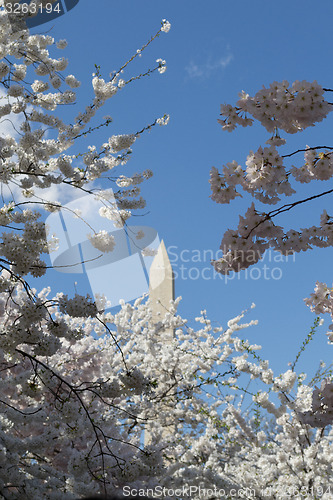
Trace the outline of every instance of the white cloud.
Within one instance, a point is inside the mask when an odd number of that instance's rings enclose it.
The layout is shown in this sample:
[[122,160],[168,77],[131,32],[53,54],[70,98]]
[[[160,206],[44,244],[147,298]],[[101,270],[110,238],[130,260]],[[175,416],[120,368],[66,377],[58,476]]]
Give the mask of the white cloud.
[[192,60],[185,68],[187,73],[190,78],[197,78],[206,79],[210,77],[214,73],[222,69],[222,70],[226,68],[230,63],[233,59],[233,55],[229,52],[227,55],[218,59],[214,60],[210,57],[206,62],[198,64]]

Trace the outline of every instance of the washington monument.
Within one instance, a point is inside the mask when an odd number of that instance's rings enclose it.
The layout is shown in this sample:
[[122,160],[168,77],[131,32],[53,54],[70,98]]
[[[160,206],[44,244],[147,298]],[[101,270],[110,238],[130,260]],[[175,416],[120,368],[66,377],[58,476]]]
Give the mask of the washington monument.
[[[159,322],[163,319],[165,315],[170,309],[170,301],[174,299],[174,277],[171,265],[165,246],[164,241],[162,240],[151,266],[149,276],[149,300],[152,313],[152,323],[154,324]],[[159,332],[155,342],[168,343],[172,342],[174,334],[173,329],[165,328]],[[170,425],[163,430],[163,438],[175,434],[175,425]],[[149,423],[144,433],[144,444],[148,446],[151,442],[151,435],[149,431]],[[173,402],[173,397],[169,399]]]
[[[152,320],[155,324],[160,321],[170,309],[170,301],[175,299],[174,288],[174,277],[172,268],[165,246],[164,241],[162,240],[159,247],[150,269],[149,278],[149,298],[152,311]],[[173,337],[173,331],[170,329],[165,329],[161,334],[161,341],[170,341]]]

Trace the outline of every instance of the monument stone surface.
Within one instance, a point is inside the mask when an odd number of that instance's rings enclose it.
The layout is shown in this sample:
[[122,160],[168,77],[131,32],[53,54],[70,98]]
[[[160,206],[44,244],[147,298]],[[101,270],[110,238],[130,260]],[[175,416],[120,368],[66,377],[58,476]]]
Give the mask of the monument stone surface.
[[[152,311],[152,320],[155,324],[160,321],[170,309],[170,300],[174,300],[175,296],[174,291],[174,277],[172,268],[165,245],[163,240],[162,240],[151,266],[149,276],[149,298]],[[161,341],[170,341],[173,336],[173,331],[169,329],[161,331]]]
[[[152,323],[157,323],[163,319],[165,315],[170,309],[170,300],[174,300],[175,296],[174,291],[174,277],[172,267],[165,246],[164,241],[162,240],[151,266],[149,276],[149,300],[152,313]],[[156,342],[171,343],[174,333],[172,329],[164,329],[159,331]],[[172,424],[165,428],[163,434],[163,438],[174,434],[176,427]],[[151,436],[148,425],[144,433],[144,444],[148,446],[151,442]],[[173,397],[169,400],[168,405],[173,404]]]

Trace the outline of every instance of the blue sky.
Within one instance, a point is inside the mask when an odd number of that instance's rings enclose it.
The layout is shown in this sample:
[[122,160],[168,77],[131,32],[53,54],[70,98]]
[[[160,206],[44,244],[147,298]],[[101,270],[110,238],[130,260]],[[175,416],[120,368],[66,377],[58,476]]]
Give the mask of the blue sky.
[[[218,205],[211,200],[208,180],[210,168],[236,159],[242,166],[250,149],[255,150],[269,138],[266,131],[258,126],[237,130],[230,134],[222,131],[217,122],[220,103],[235,103],[241,90],[253,93],[274,80],[316,80],[325,87],[332,87],[331,53],[332,49],[331,21],[333,13],[333,4],[328,0],[317,3],[315,9],[312,1],[240,1],[208,0],[204,2],[184,0],[124,0],[117,2],[110,0],[81,0],[74,9],[60,18],[36,28],[34,32],[49,31],[56,39],[67,38],[69,45],[61,54],[70,59],[68,70],[83,82],[78,94],[79,103],[87,104],[92,95],[91,76],[95,64],[100,65],[102,74],[106,79],[109,72],[118,68],[158,30],[162,18],[168,19],[172,26],[169,33],[160,37],[126,72],[127,77],[152,67],[157,58],[167,59],[167,71],[133,83],[108,102],[101,115],[110,114],[113,118],[113,124],[87,140],[86,144],[101,144],[112,134],[133,133],[165,113],[171,114],[168,127],[159,127],[144,135],[134,144],[132,157],[126,168],[128,174],[150,168],[155,176],[142,186],[147,203],[146,215],[130,222],[153,227],[169,249],[175,272],[180,275],[176,281],[176,294],[184,297],[179,311],[184,317],[193,318],[204,308],[210,320],[223,325],[253,302],[258,306],[247,315],[247,319],[259,319],[259,326],[244,331],[244,337],[263,346],[262,356],[270,359],[275,370],[283,371],[294,358],[315,317],[302,301],[312,292],[316,280],[332,283],[332,249],[316,250],[289,257],[288,262],[282,262],[279,254],[269,253],[255,271],[240,274],[228,282],[213,273],[209,260],[218,251],[224,230],[238,226],[238,214],[243,214],[252,200],[247,196],[228,205]],[[277,224],[297,228],[319,223],[319,215],[324,207],[330,212],[331,199],[327,198],[306,206],[302,206],[276,220]],[[332,117],[313,128],[293,137],[282,151],[286,153],[308,145],[332,144]],[[324,324],[300,366],[311,374],[316,368],[320,359],[332,360],[332,347],[327,346]],[[55,290],[62,286],[71,291],[76,277],[53,272],[49,275]],[[318,183],[302,187],[294,199],[323,190],[325,184]],[[86,293],[82,279],[77,292]],[[203,274],[206,279],[189,279]],[[71,117],[72,109],[65,111]]]

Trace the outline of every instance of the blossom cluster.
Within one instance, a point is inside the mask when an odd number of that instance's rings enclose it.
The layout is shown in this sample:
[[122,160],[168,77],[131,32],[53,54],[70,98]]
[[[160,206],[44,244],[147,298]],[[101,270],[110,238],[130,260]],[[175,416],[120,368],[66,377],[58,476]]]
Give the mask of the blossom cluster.
[[115,240],[114,236],[108,233],[104,230],[102,230],[97,233],[93,235],[88,235],[88,238],[92,245],[99,250],[105,253],[112,251],[115,245]]
[[244,191],[248,192],[257,199],[262,202],[268,204],[274,204],[280,201],[279,193],[289,196],[296,192],[292,188],[288,179],[289,175],[283,164],[283,159],[274,146],[264,148],[260,147],[255,153],[251,151],[247,158],[245,170],[235,161],[226,164],[222,169],[223,173],[222,176],[215,167],[212,167],[210,181],[212,192],[211,198],[218,203],[229,203],[231,200],[240,195],[236,190],[236,186],[240,185]]
[[96,316],[97,312],[97,308],[95,303],[88,294],[86,297],[75,294],[75,297],[69,299],[67,295],[61,293],[58,298],[59,304],[59,309],[61,313],[66,314],[70,316],[75,318],[80,317],[85,317]]
[[312,395],[312,405],[311,410],[304,413],[300,415],[302,421],[310,425],[310,426],[319,428],[321,427],[325,427],[332,424],[333,420],[333,383],[326,379],[322,380],[320,388],[316,387]]
[[333,245],[333,228],[330,217],[325,210],[321,216],[320,225],[297,230],[291,229],[285,232],[282,226],[275,225],[269,214],[257,212],[253,203],[248,209],[244,217],[240,216],[237,230],[230,229],[226,231],[222,239],[220,248],[223,252],[223,256],[213,261],[212,262],[217,272],[224,274],[229,274],[232,270],[237,272],[250,266],[256,263],[263,257],[264,253],[269,247],[284,255],[291,255],[296,252],[305,251],[314,247],[323,248],[329,247]]
[[[284,81],[271,83],[268,88],[264,87],[260,90],[252,97],[243,90],[239,95],[240,99],[237,102],[235,107],[228,104],[221,105],[221,115],[226,118],[218,120],[224,130],[231,131],[235,129],[237,125],[247,126],[252,124],[254,119],[259,121],[268,132],[275,132],[278,128],[288,133],[296,133],[323,120],[331,110],[331,105],[323,98],[324,90],[317,82],[296,81],[290,86],[289,82],[285,80]],[[251,115],[253,119],[246,116]]]
[[289,180],[291,176],[299,183],[308,183],[314,180],[329,180],[333,175],[333,164],[332,153],[328,150],[319,153],[315,148],[306,147],[304,155],[305,163],[299,167],[292,165],[288,171],[283,163],[283,159],[274,146],[264,148],[260,147],[255,153],[251,151],[247,157],[245,170],[235,161],[223,165],[221,173],[213,166],[210,175],[210,182],[212,193],[211,197],[213,201],[223,204],[227,203],[241,195],[236,188],[237,184],[245,191],[261,202],[267,204],[275,204],[282,199],[279,195],[291,196],[297,192],[292,187]]
[[304,154],[305,164],[297,168],[294,166],[291,167],[290,172],[298,182],[304,183],[308,183],[313,180],[319,180],[323,181],[328,180],[332,177],[333,173],[333,162],[332,153],[324,147],[325,151],[318,152],[315,148],[310,148],[308,145]]
[[317,282],[314,291],[309,298],[304,299],[305,303],[309,306],[311,310],[317,314],[323,314],[327,313],[330,314],[332,322],[329,327],[328,335],[328,339],[331,344],[333,343],[333,299],[332,288],[328,287],[326,283]]

